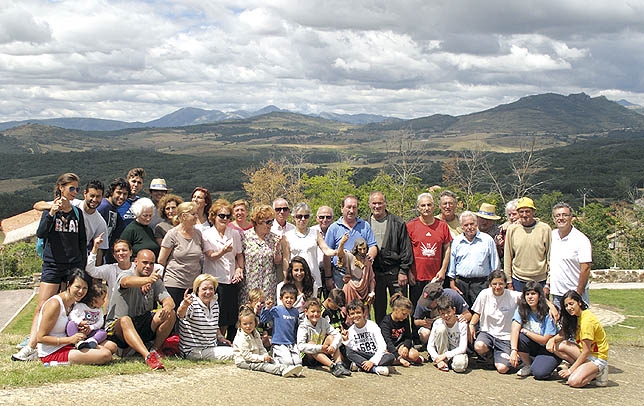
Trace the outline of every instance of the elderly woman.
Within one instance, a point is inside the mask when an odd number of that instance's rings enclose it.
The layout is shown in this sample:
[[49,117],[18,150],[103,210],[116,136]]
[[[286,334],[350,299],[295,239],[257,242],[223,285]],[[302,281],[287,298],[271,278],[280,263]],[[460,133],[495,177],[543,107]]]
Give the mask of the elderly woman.
[[153,202],[148,198],[141,198],[132,204],[131,209],[135,217],[135,221],[131,222],[122,233],[120,238],[127,241],[131,244],[134,258],[140,250],[147,249],[151,250],[158,259],[160,248],[154,237],[153,231],[149,226],[153,214],[154,206]]
[[173,220],[176,215],[178,206],[183,203],[183,199],[179,196],[174,194],[166,194],[159,200],[158,207],[158,215],[161,220],[161,222],[156,225],[154,229],[154,237],[160,246],[164,236],[170,229],[174,227]]
[[312,274],[316,289],[322,287],[322,280],[318,265],[322,258],[318,258],[318,247],[327,256],[332,257],[336,255],[336,251],[329,248],[320,232],[315,229],[308,228],[308,222],[311,215],[311,208],[307,203],[301,202],[295,205],[293,210],[296,228],[285,233],[286,247],[285,252],[283,269],[287,270],[289,266],[288,261],[293,259],[294,257],[299,256],[305,259]]
[[253,224],[247,219],[249,207],[247,200],[239,199],[232,203],[232,212],[235,220],[229,223],[228,227],[235,229],[241,232],[248,230],[253,227]]
[[208,220],[208,216],[209,210],[212,204],[212,197],[210,193],[207,188],[201,187],[196,187],[193,191],[191,195],[191,201],[196,204],[198,218],[195,227],[200,231],[204,231],[212,226],[211,225]]
[[[209,274],[201,274],[194,280],[192,293],[185,292],[177,311],[179,326],[179,351],[184,358],[192,360],[215,360],[224,361],[233,359],[233,350],[230,341],[226,340],[219,328],[219,305],[216,299],[216,294],[218,283],[216,278]],[[221,342],[228,346],[217,345]]]
[[504,256],[504,246],[508,227],[512,224],[516,223],[519,219],[519,216],[517,208],[518,199],[514,199],[506,203],[505,212],[506,210],[507,221],[501,225],[499,233],[495,238],[495,242],[500,259],[503,260]]
[[243,234],[242,241],[245,259],[245,279],[242,286],[240,301],[242,304],[248,302],[248,292],[255,288],[259,288],[269,297],[274,294],[277,284],[275,265],[281,263],[284,246],[283,239],[270,231],[275,218],[275,211],[269,205],[260,205],[253,208],[250,217],[253,227]]
[[203,273],[214,275],[219,283],[217,289],[219,308],[219,327],[223,336],[227,334],[228,326],[234,326],[238,317],[238,307],[240,283],[243,279],[244,259],[240,233],[227,226],[231,223],[232,207],[228,200],[218,199],[213,204],[209,212],[209,220],[214,226],[203,232],[204,247],[205,251],[212,251],[211,255],[206,257],[203,264]]

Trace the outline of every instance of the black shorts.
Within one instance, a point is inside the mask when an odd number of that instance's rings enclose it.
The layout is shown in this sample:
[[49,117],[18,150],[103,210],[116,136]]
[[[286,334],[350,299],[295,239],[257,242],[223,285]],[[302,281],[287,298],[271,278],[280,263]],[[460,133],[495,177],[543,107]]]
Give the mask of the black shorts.
[[85,269],[81,263],[75,264],[67,264],[47,263],[43,262],[41,272],[41,282],[49,283],[54,284],[59,284],[67,281],[72,269],[77,268]]
[[[156,332],[152,330],[151,324],[154,316],[154,312],[147,312],[143,314],[132,318],[132,321],[135,329],[144,343],[146,343],[154,340],[156,336]],[[108,332],[108,339],[116,343],[119,348],[126,348],[130,346],[123,340],[114,333],[113,325],[116,321],[107,326],[106,329]]]
[[238,319],[239,309],[239,297],[240,283],[235,284],[219,284],[217,289],[219,308],[219,324],[223,326],[234,326]]

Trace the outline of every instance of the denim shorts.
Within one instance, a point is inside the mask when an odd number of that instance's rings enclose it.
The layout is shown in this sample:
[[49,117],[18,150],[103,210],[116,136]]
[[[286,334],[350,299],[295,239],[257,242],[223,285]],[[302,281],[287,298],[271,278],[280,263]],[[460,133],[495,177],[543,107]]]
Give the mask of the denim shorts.
[[600,374],[602,373],[604,369],[608,367],[607,360],[604,360],[591,355],[590,354],[587,358],[589,362],[591,362],[597,366]]

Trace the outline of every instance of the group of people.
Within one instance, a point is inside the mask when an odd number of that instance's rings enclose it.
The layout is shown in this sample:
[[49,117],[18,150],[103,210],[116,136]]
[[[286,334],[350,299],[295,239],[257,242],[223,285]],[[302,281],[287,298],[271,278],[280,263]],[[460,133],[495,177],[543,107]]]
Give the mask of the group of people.
[[[177,336],[179,355],[189,359],[234,360],[239,367],[289,376],[299,376],[303,365],[323,365],[336,376],[347,376],[358,370],[388,375],[390,365],[424,364],[418,345],[425,346],[435,366],[442,371],[466,371],[470,356],[492,363],[500,374],[516,369],[518,375],[546,379],[557,369],[570,386],[584,386],[594,379],[599,386],[607,383],[607,345],[604,330],[588,308],[588,281],[592,259],[590,241],[572,225],[572,208],[563,202],[554,206],[552,213],[557,229],[535,217],[536,208],[529,197],[513,200],[506,205],[507,222],[499,226],[494,204],[482,203],[478,212],[465,211],[456,216],[457,196],[448,190],[440,193],[440,214],[434,215],[434,196],[423,192],[417,198],[418,217],[406,222],[388,210],[385,195],[377,190],[369,195],[370,215],[364,220],[358,216],[358,198],[346,195],[337,221],[330,206],[319,206],[315,216],[317,225],[309,227],[312,208],[303,201],[292,206],[281,197],[271,205],[250,205],[244,200],[213,199],[207,188],[195,187],[189,202],[172,193],[163,178],[152,179],[148,198],[138,196],[144,185],[145,171],[136,167],[104,188],[102,181],[92,179],[83,190],[75,173],[62,174],[56,182],[53,201],[34,204],[43,213],[37,234],[45,246],[38,303],[28,343],[12,359],[98,364],[110,361],[115,351],[135,350],[154,369],[162,369],[162,353]],[[70,316],[81,311],[85,319]],[[82,191],[84,199],[75,198]]]

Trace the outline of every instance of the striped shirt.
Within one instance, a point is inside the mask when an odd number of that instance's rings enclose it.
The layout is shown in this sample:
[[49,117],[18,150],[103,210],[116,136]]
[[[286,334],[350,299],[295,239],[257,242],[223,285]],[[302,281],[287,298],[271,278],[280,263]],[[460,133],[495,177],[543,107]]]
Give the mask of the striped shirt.
[[188,307],[185,317],[179,319],[179,333],[180,337],[179,348],[180,353],[184,355],[188,354],[193,348],[200,348],[213,347],[217,346],[217,336],[219,325],[219,306],[216,294],[211,300],[209,308],[195,295],[192,304]]

